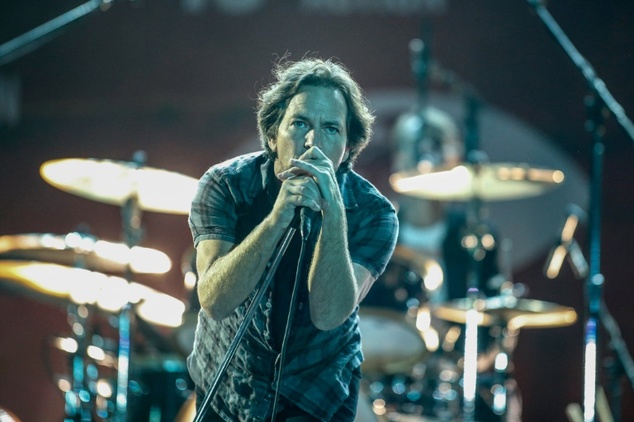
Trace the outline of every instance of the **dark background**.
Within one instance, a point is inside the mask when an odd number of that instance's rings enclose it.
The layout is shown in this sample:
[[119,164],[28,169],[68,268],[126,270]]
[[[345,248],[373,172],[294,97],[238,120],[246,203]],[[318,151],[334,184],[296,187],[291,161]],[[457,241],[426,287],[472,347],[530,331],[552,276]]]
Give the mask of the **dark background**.
[[[19,115],[0,121],[0,234],[46,233],[65,234],[84,222],[100,239],[122,240],[120,209],[54,189],[38,175],[41,163],[54,158],[96,158],[128,161],[136,150],[146,151],[149,165],[198,178],[206,168],[239,152],[257,149],[254,113],[256,91],[268,82],[273,61],[288,52],[294,60],[309,52],[343,60],[371,98],[378,92],[406,93],[398,106],[404,109],[415,97],[416,85],[410,71],[408,41],[421,35],[421,27],[429,32],[434,59],[476,89],[491,107],[513,116],[549,141],[547,151],[565,156],[579,171],[576,181],[588,189],[592,141],[585,129],[584,97],[589,93],[584,79],[525,0],[397,2],[379,1],[294,1],[269,0],[233,2],[247,9],[228,11],[225,1],[147,1],[113,3],[109,10],[95,12],[67,26],[32,51],[5,62],[0,69],[5,82],[19,80],[20,92],[2,90],[4,102],[19,101]],[[581,318],[570,327],[522,331],[514,357],[515,375],[523,396],[525,421],[566,421],[565,405],[582,400],[583,323],[586,313],[584,280],[577,280],[567,263],[556,280],[547,280],[541,271],[549,249],[538,244],[527,258],[513,262],[513,280],[527,284],[531,298],[574,307]],[[63,417],[63,400],[49,373],[50,361],[64,360],[45,343],[50,335],[69,334],[64,307],[29,295],[4,292],[0,295],[0,404],[25,421],[56,421]],[[606,124],[601,209],[600,271],[605,275],[604,299],[620,326],[626,346],[634,348],[631,263],[634,230],[632,141],[611,117]],[[627,1],[554,1],[548,9],[576,47],[591,64],[630,118],[634,113],[634,3]],[[171,295],[187,300],[180,263],[192,247],[185,216],[148,212],[143,214],[144,237],[141,245],[164,251],[173,259],[173,269],[152,286]],[[77,1],[13,0],[0,4],[0,44],[8,41],[82,3]],[[390,197],[387,133],[380,130],[356,168]],[[563,208],[540,204],[552,214],[548,224],[518,215],[513,224],[554,239]],[[634,419],[634,402],[629,380],[619,379],[624,389],[622,420]],[[588,229],[583,225],[576,236],[588,257]],[[587,209],[588,191],[582,191],[575,202]],[[603,353],[612,356],[605,332],[601,332]],[[398,13],[395,6],[419,5]],[[601,382],[610,386],[601,367]]]

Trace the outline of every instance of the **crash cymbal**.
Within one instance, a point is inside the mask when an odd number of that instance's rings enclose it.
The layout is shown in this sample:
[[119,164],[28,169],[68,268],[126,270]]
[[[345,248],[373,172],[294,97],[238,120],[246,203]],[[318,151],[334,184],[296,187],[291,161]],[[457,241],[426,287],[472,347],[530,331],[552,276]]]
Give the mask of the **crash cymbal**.
[[510,295],[505,295],[475,300],[471,308],[470,301],[465,298],[452,301],[440,305],[433,310],[434,316],[444,320],[464,324],[466,320],[467,309],[477,309],[479,317],[479,325],[487,326],[498,325],[505,325],[512,329],[527,328],[546,328],[567,326],[572,324],[577,320],[577,315],[574,309],[548,302],[520,298]]
[[526,164],[510,163],[498,163],[496,164],[464,164],[449,168],[441,168],[430,171],[416,171],[400,172],[392,174],[389,179],[391,186],[396,192],[409,196],[433,200],[450,201],[468,201],[474,199],[480,199],[486,201],[496,201],[517,199],[539,195],[563,183],[564,175],[562,171],[530,167]]
[[0,408],[0,422],[20,422],[20,421],[17,416],[8,410],[3,408]]
[[126,244],[100,240],[92,236],[76,232],[72,232],[64,235],[45,233],[40,234],[36,233],[0,236],[0,259],[28,260],[55,263],[72,267],[77,266],[88,269],[102,272],[123,273],[129,268],[133,273],[144,274],[163,274],[171,270],[171,260],[166,254],[154,249],[136,246],[130,248]]
[[139,206],[142,210],[176,214],[188,214],[193,196],[197,187],[197,180],[181,174],[155,168],[139,166],[133,163],[107,160],[69,158],[47,161],[40,168],[40,173],[44,180],[53,186],[66,192],[99,202],[120,206],[124,205],[131,197],[137,197]]
[[182,316],[185,310],[185,306],[183,302],[171,296],[136,282],[129,282],[121,277],[108,275],[94,271],[51,263],[46,263],[34,261],[0,260],[0,284],[6,285],[17,290],[80,305],[93,305],[106,312],[118,312],[129,303],[133,304],[135,312],[142,318],[151,323],[171,327],[176,327],[182,325]]

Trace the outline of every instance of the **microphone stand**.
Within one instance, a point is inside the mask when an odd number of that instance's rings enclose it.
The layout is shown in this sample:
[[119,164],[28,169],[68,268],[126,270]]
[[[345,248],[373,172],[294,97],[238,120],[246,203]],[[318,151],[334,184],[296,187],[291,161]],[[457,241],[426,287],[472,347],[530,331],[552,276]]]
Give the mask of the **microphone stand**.
[[602,301],[599,313],[603,325],[609,335],[610,340],[610,344],[617,357],[617,362],[613,363],[611,368],[612,384],[612,397],[611,412],[614,416],[616,421],[620,421],[621,405],[621,388],[618,382],[618,377],[619,373],[625,373],[633,389],[634,387],[634,362],[621,335],[618,325],[610,313],[605,303]]
[[219,387],[220,380],[224,375],[232,358],[233,358],[249,324],[255,315],[257,308],[268,288],[283,256],[299,226],[301,220],[300,213],[300,208],[296,208],[294,218],[277,245],[272,258],[257,288],[257,292],[249,306],[232,342],[229,347],[208,390],[200,407],[200,411],[196,416],[193,422],[202,422],[211,402]]
[[301,283],[304,264],[312,222],[311,220],[312,216],[315,212],[303,207],[300,212],[301,217],[300,222],[301,246],[297,266],[295,278],[291,296],[290,306],[287,317],[286,326],[279,356],[279,363],[277,373],[277,377],[271,422],[276,422],[277,409],[279,404],[279,397],[282,383],[286,354],[287,349],[293,322],[296,311],[297,297]]
[[584,422],[594,422],[595,418],[597,377],[596,370],[598,335],[597,325],[601,312],[601,300],[604,278],[600,271],[601,200],[601,194],[604,147],[603,138],[603,111],[608,110],[634,142],[634,126],[625,113],[622,107],[613,97],[602,80],[597,76],[595,71],[585,58],[581,55],[545,7],[540,0],[528,0],[544,24],[579,70],[587,81],[590,91],[589,100],[585,102],[589,110],[593,142],[592,155],[592,170],[590,187],[589,240],[590,245],[589,272],[586,283],[588,308],[588,315],[585,328],[584,369]]
[[65,26],[101,8],[106,8],[108,2],[101,0],[90,0],[83,4],[13,39],[0,45],[0,66],[8,63],[35,49],[48,40],[58,31]]

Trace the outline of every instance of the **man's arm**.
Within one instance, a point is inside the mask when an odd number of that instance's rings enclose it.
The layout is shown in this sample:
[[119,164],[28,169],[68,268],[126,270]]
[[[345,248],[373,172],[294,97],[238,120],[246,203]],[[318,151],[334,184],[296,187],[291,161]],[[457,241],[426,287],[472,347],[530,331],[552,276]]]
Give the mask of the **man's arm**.
[[329,330],[337,327],[347,319],[374,280],[369,271],[363,267],[352,263],[349,250],[347,236],[348,232],[345,208],[332,162],[316,147],[312,147],[298,159],[291,160],[294,167],[279,175],[284,180],[293,180],[293,176],[303,183],[302,195],[306,198],[306,202],[319,207],[322,215],[322,225],[310,266],[308,281],[311,320],[316,327],[322,330]]
[[204,240],[199,243],[196,249],[197,253],[196,262],[199,278],[197,290],[201,306],[215,319],[222,319],[228,316],[244,301],[259,282],[277,242],[284,232],[271,223],[270,219],[265,219],[245,240],[235,247],[233,243],[222,240]]
[[346,320],[363,297],[363,292],[367,292],[374,280],[371,274],[367,269],[360,265],[352,263],[348,247],[346,218],[343,206],[336,210],[330,209],[324,212],[321,232],[318,239],[310,269],[308,281],[310,304],[311,318],[315,326],[322,330],[334,329]]
[[201,306],[215,319],[222,319],[230,315],[248,296],[257,285],[263,274],[277,244],[294,218],[296,207],[302,205],[305,180],[293,178],[283,181],[271,213],[238,245],[222,240],[202,240],[197,246],[197,269],[199,276],[198,293]]

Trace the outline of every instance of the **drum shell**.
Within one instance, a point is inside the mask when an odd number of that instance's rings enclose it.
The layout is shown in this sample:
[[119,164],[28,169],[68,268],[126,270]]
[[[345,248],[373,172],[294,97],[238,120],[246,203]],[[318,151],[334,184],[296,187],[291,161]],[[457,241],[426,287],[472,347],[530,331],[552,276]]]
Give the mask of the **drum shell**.
[[193,383],[190,378],[185,364],[182,359],[170,357],[159,357],[157,358],[145,359],[135,363],[130,374],[128,420],[136,422],[173,422],[193,389]]

